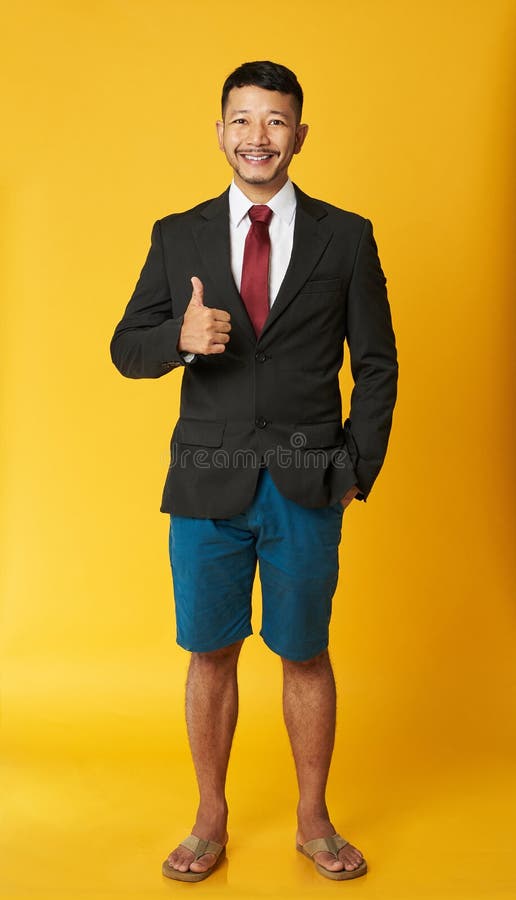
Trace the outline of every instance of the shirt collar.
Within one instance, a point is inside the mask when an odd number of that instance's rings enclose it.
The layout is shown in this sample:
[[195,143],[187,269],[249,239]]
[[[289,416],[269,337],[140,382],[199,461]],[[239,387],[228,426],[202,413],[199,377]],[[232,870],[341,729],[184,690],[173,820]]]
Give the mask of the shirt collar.
[[[295,213],[297,200],[292,180],[288,179],[285,184],[266,204],[272,209],[274,214],[279,216],[286,224],[291,224]],[[238,227],[246,216],[250,208],[254,205],[236,184],[233,179],[229,189],[229,207],[231,224],[235,227]]]

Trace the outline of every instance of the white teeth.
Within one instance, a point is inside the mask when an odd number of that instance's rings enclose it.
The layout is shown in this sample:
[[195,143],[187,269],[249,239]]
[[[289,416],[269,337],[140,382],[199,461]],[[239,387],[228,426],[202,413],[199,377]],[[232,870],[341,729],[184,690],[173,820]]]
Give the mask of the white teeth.
[[260,161],[266,159],[271,158],[271,154],[268,155],[262,156],[260,156],[244,155],[244,158],[255,161]]

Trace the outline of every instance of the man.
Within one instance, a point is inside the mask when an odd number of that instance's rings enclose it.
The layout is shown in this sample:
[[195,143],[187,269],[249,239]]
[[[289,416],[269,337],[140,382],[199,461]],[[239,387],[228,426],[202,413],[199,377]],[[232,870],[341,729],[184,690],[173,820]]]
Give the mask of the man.
[[[385,459],[397,389],[398,364],[385,281],[370,220],[308,197],[291,182],[287,171],[293,155],[301,151],[309,127],[301,122],[303,93],[294,73],[277,63],[257,62],[241,65],[223,84],[222,119],[217,122],[218,142],[233,171],[233,183],[221,196],[184,213],[167,216],[154,224],[150,251],[134,293],[111,341],[112,360],[123,376],[154,379],[183,366],[180,416],[171,440],[171,460],[160,511],[170,514],[170,550],[179,644],[191,652],[186,691],[187,729],[201,797],[192,834],[165,859],[162,870],[167,877],[185,881],[201,880],[211,874],[223,858],[228,837],[225,782],[238,708],[237,663],[243,640],[251,634],[250,601],[254,572],[259,564],[263,606],[261,635],[268,647],[282,658],[284,714],[295,762],[299,788],[297,848],[314,862],[321,875],[337,880],[363,875],[368,867],[361,852],[335,832],[326,806],[325,793],[335,734],[335,684],[327,647],[332,598],[337,582],[342,512],[354,498],[365,501]],[[338,376],[347,340],[354,383],[349,416],[343,424]]]

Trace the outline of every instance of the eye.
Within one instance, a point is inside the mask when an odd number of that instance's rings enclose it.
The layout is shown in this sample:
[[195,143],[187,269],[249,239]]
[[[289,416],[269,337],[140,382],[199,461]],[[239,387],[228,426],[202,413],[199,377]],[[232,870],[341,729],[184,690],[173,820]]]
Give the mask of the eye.
[[239,118],[232,121],[232,124],[245,124],[246,122],[246,120],[242,118]]
[[284,125],[284,123],[282,120],[274,119],[275,120],[271,120],[270,124],[273,125]]

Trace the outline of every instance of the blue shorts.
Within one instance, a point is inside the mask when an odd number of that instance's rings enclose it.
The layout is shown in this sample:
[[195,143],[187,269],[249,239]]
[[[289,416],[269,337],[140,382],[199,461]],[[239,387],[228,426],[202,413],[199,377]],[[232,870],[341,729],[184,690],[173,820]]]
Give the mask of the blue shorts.
[[309,660],[327,648],[333,595],[337,584],[339,564],[338,547],[340,542],[343,510],[340,502],[324,508],[308,509],[286,498],[278,491],[267,469],[261,469],[254,500],[246,511],[230,518],[204,519],[170,515],[169,548],[174,590],[178,644],[189,651],[207,652],[219,649],[241,640],[252,634],[251,617],[251,595],[257,562],[262,590],[262,625],[260,634],[267,646],[282,657],[297,661]]

